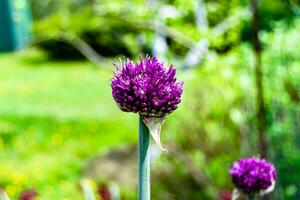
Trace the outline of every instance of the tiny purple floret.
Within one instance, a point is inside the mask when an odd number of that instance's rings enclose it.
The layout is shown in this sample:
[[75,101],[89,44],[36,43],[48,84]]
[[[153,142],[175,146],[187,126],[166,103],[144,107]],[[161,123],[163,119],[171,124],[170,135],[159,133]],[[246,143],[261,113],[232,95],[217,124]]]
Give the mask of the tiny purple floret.
[[243,192],[248,195],[254,195],[258,193],[267,189],[275,183],[276,179],[276,169],[272,163],[268,163],[265,159],[261,159],[256,157],[252,157],[246,158],[241,159],[233,164],[232,168],[230,170],[230,174],[233,182],[239,190]]
[[111,83],[113,97],[119,107],[122,111],[138,113],[142,116],[148,116],[163,117],[175,110],[181,101],[183,82],[176,82],[176,68],[172,65],[168,68],[165,67],[164,63],[159,61],[157,57],[151,59],[148,55],[145,59],[140,58],[140,62],[136,63],[128,59],[122,63],[121,68],[115,64],[117,69]]

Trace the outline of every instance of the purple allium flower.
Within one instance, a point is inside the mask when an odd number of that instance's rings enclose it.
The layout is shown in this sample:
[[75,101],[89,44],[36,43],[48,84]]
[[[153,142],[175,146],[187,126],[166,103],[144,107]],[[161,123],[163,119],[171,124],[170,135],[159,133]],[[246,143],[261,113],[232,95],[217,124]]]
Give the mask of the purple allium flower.
[[177,82],[175,77],[176,71],[175,67],[172,65],[166,69],[164,63],[159,61],[157,57],[151,59],[148,55],[145,59],[141,58],[139,63],[135,63],[131,60],[127,60],[122,63],[122,67],[120,68],[115,64],[117,70],[111,82],[112,92],[113,97],[120,109],[126,112],[131,112],[138,113],[142,116],[157,117],[163,117],[172,112],[176,109],[181,100],[183,82]]
[[265,159],[261,159],[256,157],[251,157],[249,158],[245,158],[241,159],[233,164],[232,168],[230,170],[230,174],[233,182],[239,190],[243,192],[248,195],[254,195],[260,192],[264,191],[268,189],[275,184],[276,176],[276,169],[272,163],[268,163]]

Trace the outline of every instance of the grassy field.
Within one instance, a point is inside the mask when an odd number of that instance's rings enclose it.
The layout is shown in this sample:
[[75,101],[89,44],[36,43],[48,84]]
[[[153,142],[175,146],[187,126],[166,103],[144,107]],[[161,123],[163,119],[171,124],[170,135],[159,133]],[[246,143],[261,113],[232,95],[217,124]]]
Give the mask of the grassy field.
[[41,199],[50,200],[69,200],[83,199],[78,186],[80,180],[87,161],[107,148],[120,144],[131,143],[137,141],[134,124],[138,122],[134,115],[120,112],[112,99],[109,82],[112,75],[112,70],[100,69],[83,62],[46,62],[43,55],[32,50],[15,54],[0,54],[0,183],[0,187],[4,187],[15,200],[21,190],[35,188],[40,195]]

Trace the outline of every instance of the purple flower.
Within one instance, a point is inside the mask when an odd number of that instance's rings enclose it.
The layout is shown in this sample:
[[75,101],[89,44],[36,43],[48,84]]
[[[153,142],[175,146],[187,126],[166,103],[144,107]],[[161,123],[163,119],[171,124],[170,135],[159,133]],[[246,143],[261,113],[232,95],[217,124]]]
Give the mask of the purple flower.
[[275,184],[276,176],[276,169],[272,163],[268,163],[265,159],[261,159],[256,157],[252,157],[250,158],[245,158],[241,159],[233,164],[232,168],[230,170],[230,174],[233,182],[239,190],[243,192],[248,195],[254,195],[260,192],[264,191],[268,189]]
[[37,198],[37,192],[33,189],[28,189],[30,190],[26,190],[22,191],[22,192],[19,197],[20,200],[34,200],[35,198],[36,196]]
[[141,58],[139,63],[135,63],[130,60],[123,61],[121,68],[116,65],[117,69],[111,83],[113,97],[120,109],[126,112],[131,112],[138,113],[142,116],[157,117],[163,117],[172,112],[176,109],[181,100],[182,92],[183,82],[176,82],[176,68],[172,65],[166,69],[164,63],[159,61],[157,57],[151,59],[148,55],[145,59]]
[[101,200],[112,200],[112,196],[108,186],[105,184],[100,184],[98,187],[98,193]]

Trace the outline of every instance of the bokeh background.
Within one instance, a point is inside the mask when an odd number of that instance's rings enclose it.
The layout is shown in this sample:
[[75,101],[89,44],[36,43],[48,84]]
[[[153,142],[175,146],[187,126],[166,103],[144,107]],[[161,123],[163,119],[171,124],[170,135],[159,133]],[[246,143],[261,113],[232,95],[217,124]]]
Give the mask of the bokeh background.
[[[155,55],[165,60],[167,65],[172,63],[177,67],[178,79],[185,81],[183,100],[178,109],[168,117],[162,128],[162,140],[170,153],[161,153],[154,144],[152,154],[152,200],[228,200],[233,186],[227,171],[233,161],[241,157],[265,155],[278,169],[278,180],[271,199],[277,200],[296,200],[300,198],[300,0],[261,0],[257,1],[237,0],[68,0],[1,0],[0,7],[0,186],[12,199],[31,200],[31,196],[44,200],[78,200],[89,199],[91,194],[102,200],[132,200],[136,199],[137,115],[121,112],[115,104],[111,96],[110,81],[113,74],[113,60],[126,57],[137,60],[140,55]],[[261,48],[254,48],[257,43]]]

